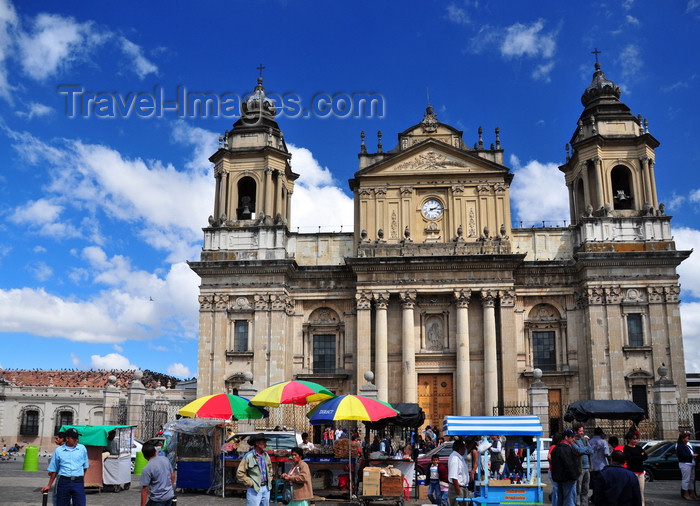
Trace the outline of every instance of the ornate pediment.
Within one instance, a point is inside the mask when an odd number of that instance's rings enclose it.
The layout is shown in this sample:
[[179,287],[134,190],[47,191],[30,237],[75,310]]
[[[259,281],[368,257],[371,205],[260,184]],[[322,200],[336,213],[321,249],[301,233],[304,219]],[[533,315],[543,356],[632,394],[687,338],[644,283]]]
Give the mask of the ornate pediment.
[[445,169],[452,167],[460,168],[464,169],[469,167],[466,163],[446,156],[442,153],[431,150],[426,152],[421,153],[414,157],[393,167],[392,170],[397,171],[429,171]]

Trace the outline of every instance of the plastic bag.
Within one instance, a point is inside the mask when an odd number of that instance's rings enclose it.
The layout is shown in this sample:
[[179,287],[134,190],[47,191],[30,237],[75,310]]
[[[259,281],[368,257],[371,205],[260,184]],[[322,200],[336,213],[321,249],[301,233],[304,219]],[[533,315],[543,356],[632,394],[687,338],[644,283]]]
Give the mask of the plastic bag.
[[282,495],[281,502],[286,505],[293,501],[293,488],[291,483],[287,482],[286,482],[284,487],[283,490]]

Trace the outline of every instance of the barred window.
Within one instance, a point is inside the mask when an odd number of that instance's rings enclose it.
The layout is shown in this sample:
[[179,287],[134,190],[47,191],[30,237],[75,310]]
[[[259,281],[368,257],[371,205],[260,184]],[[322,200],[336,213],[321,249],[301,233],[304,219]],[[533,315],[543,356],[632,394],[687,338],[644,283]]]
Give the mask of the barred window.
[[74,425],[73,419],[74,413],[70,410],[59,410],[56,415],[56,423],[54,431],[54,434],[58,433],[60,429],[63,425]]
[[39,420],[40,414],[38,410],[30,409],[25,409],[22,414],[20,428],[20,435],[27,436],[37,436],[39,432]]
[[533,366],[544,371],[556,371],[555,341],[555,331],[532,331]]
[[313,373],[335,373],[336,342],[336,336],[332,334],[328,335],[322,334],[313,336]]
[[248,351],[248,321],[244,320],[236,320],[234,324],[234,352],[244,352]]
[[627,314],[627,321],[628,343],[630,347],[640,347],[644,345],[642,321],[642,315],[637,313]]

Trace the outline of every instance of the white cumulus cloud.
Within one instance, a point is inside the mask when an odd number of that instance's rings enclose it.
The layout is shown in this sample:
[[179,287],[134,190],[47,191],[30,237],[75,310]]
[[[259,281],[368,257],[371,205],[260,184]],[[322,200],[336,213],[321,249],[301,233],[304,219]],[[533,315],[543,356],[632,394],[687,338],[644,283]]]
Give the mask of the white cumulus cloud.
[[96,355],[91,355],[90,369],[115,370],[134,370],[139,368],[130,362],[128,358],[116,353],[111,353],[104,356]]
[[517,218],[523,221],[523,226],[531,225],[531,222],[540,222],[545,219],[548,225],[555,225],[562,226],[564,220],[569,220],[569,205],[568,194],[563,175],[556,164],[531,161],[522,166],[517,157],[511,156],[510,160],[516,174],[510,187],[511,204]]
[[181,363],[174,363],[169,365],[167,369],[167,374],[180,378],[188,378],[192,377],[189,367],[186,366]]
[[158,67],[146,58],[143,54],[142,48],[136,44],[123,37],[120,37],[121,47],[123,51],[126,55],[131,57],[131,61],[133,65],[134,72],[142,79],[151,73],[156,74],[158,70]]
[[541,56],[545,58],[552,58],[556,50],[556,46],[555,35],[543,33],[544,25],[544,21],[540,20],[529,25],[518,23],[513,24],[506,29],[506,35],[501,45],[501,54],[507,57],[518,57],[527,56],[532,57]]

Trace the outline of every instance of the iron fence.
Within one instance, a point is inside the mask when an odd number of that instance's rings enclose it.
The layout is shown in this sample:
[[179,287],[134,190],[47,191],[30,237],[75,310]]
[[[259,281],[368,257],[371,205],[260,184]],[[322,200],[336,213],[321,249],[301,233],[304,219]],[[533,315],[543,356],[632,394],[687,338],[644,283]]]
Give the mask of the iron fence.
[[689,431],[694,435],[694,439],[700,438],[700,399],[689,399],[688,402],[682,403],[678,403],[677,407],[678,411],[678,427],[679,431]]

